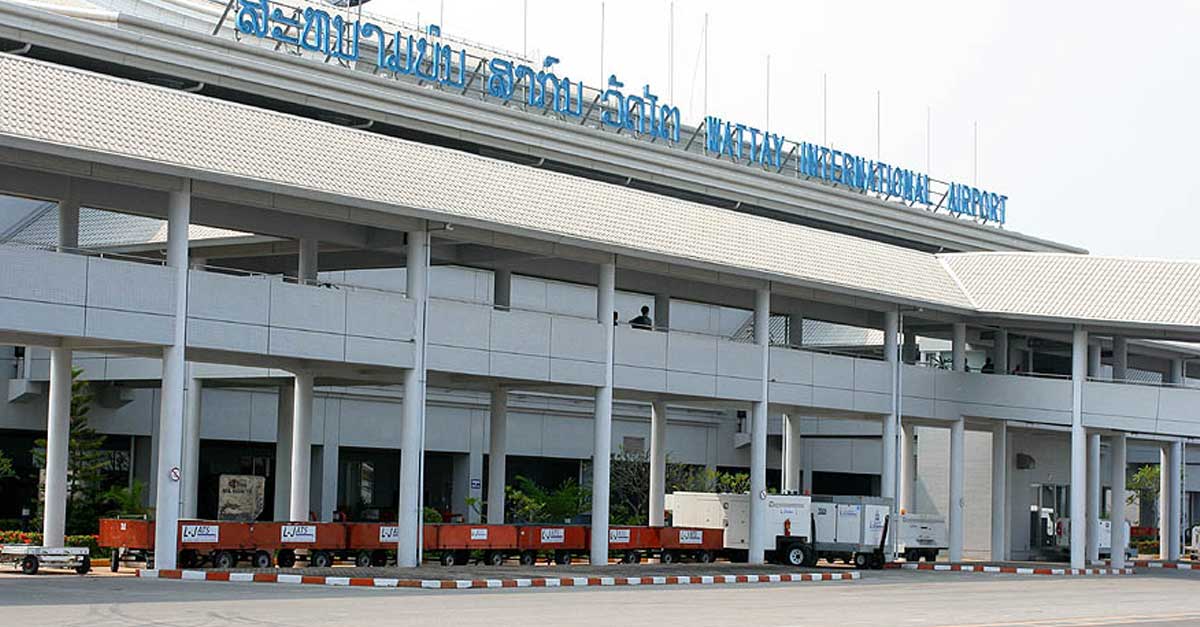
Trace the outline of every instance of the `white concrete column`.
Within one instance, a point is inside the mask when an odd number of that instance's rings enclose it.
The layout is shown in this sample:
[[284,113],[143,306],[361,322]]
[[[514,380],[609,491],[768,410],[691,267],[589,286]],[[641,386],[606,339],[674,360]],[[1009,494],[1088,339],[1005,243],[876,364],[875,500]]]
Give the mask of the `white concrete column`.
[[1008,559],[1007,481],[1008,477],[1007,434],[1007,422],[997,421],[992,430],[992,469],[991,492],[991,560],[996,561],[1003,561]]
[[202,381],[193,375],[194,365],[189,362],[185,367],[188,379],[185,411],[183,461],[182,470],[183,479],[182,496],[182,517],[186,519],[195,519],[197,515],[200,435],[202,408],[201,398],[202,394]]
[[1001,374],[1008,374],[1010,370],[1009,363],[1009,356],[1010,352],[1009,343],[1009,334],[1007,329],[996,329],[994,339],[993,361],[995,366],[996,373]]
[[324,522],[329,522],[334,520],[333,512],[338,508],[338,501],[340,454],[339,442],[340,432],[340,403],[335,399],[328,399],[326,403],[322,421],[324,428],[324,433],[319,435],[323,442],[321,449],[321,477],[319,519]]
[[964,536],[964,507],[965,503],[964,488],[965,460],[965,421],[961,418],[951,423],[949,482],[949,514],[948,518],[949,550],[949,558],[951,562],[960,562],[963,558]]
[[1182,478],[1184,449],[1181,441],[1177,440],[1168,444],[1169,462],[1167,470],[1169,470],[1169,495],[1168,502],[1170,513],[1170,534],[1168,540],[1168,551],[1166,559],[1173,561],[1179,560],[1181,556],[1182,520]]
[[1086,465],[1086,434],[1082,420],[1082,402],[1083,388],[1087,372],[1088,332],[1077,324],[1073,330],[1072,361],[1072,416],[1070,462],[1070,561],[1072,568],[1084,568],[1086,563],[1086,547],[1087,541],[1086,526],[1087,478]]
[[898,364],[899,314],[897,310],[885,311],[884,338],[884,357],[889,369],[891,397],[891,412],[883,417],[882,442],[881,487],[881,497],[893,499],[893,508],[898,511],[898,505],[894,500],[897,494],[897,471],[898,467],[897,450],[897,440],[899,425],[899,395],[897,370]]
[[50,350],[50,377],[45,478],[45,497],[43,517],[43,546],[56,548],[64,546],[65,522],[67,499],[67,473],[72,393],[72,350],[55,348]]
[[[50,352],[50,373],[48,406],[45,493],[43,516],[43,546],[56,548],[64,546],[66,508],[67,504],[67,472],[70,431],[70,419],[73,381],[72,376],[73,353],[70,349],[52,348]],[[58,204],[58,251],[67,252],[78,247],[79,217],[79,203],[69,185],[67,192]],[[31,366],[31,352],[26,348],[24,367],[27,379]]]
[[765,521],[765,507],[768,407],[770,289],[764,286],[756,291],[754,318],[754,340],[761,354],[760,398],[752,404],[751,428],[750,493],[749,521],[750,525],[748,558],[750,564],[761,564],[765,562],[765,552],[773,542],[769,541]]
[[966,370],[966,349],[967,345],[966,341],[967,329],[966,324],[961,322],[953,323],[952,336],[952,370],[961,372]]
[[470,425],[469,450],[467,458],[467,471],[468,475],[467,496],[474,504],[466,503],[466,522],[472,524],[478,524],[482,522],[483,487],[482,482],[483,470],[485,421],[483,414],[476,412],[472,412]]
[[1128,353],[1128,343],[1125,337],[1116,336],[1112,338],[1113,343],[1112,358],[1113,362],[1112,369],[1112,378],[1115,380],[1123,380],[1127,378]]
[[1159,555],[1160,559],[1165,560],[1169,559],[1169,547],[1171,534],[1170,525],[1171,518],[1170,507],[1170,493],[1171,489],[1170,472],[1170,448],[1168,444],[1160,444],[1159,448],[1160,456],[1160,482],[1158,500],[1158,512],[1159,544],[1160,548]]
[[1176,385],[1185,385],[1185,361],[1181,358],[1174,358],[1169,361],[1169,369],[1167,382]]
[[429,235],[427,230],[407,232],[407,297],[415,303],[416,318],[414,326],[414,363],[412,368],[405,371],[403,376],[404,388],[402,404],[401,441],[401,460],[399,494],[397,565],[402,568],[419,566],[421,560],[422,516],[422,484],[424,463],[425,399],[426,386],[425,343],[429,264]]
[[487,523],[492,524],[504,524],[505,508],[507,431],[507,408],[508,394],[506,389],[498,386],[491,391],[489,450],[489,475],[487,495]]
[[794,407],[790,412],[784,415],[783,428],[783,433],[785,440],[783,485],[785,491],[794,492],[801,492],[803,488],[801,473],[803,462],[802,418]]
[[494,286],[493,287],[493,303],[496,308],[507,309],[511,306],[512,274],[510,269],[498,268],[493,271]]
[[663,526],[665,522],[665,503],[667,415],[667,408],[664,401],[657,400],[652,403],[651,410],[651,417],[649,497],[649,526]]
[[1096,343],[1089,343],[1088,348],[1088,359],[1087,372],[1089,377],[1096,377],[1100,376],[1102,365],[1102,348],[1100,344]]
[[1113,434],[1110,445],[1111,499],[1112,504],[1109,517],[1111,524],[1110,534],[1111,557],[1113,568],[1123,568],[1125,564],[1125,553],[1127,538],[1125,532],[1125,504],[1127,499],[1126,488],[1126,464],[1127,460],[1126,447],[1126,433],[1118,432]]
[[304,372],[295,372],[293,420],[292,428],[289,515],[291,521],[300,522],[309,520],[310,506],[312,443],[312,424],[314,385],[312,373]]
[[286,521],[290,518],[291,475],[293,448],[295,396],[294,379],[279,387],[277,397],[277,428],[275,454],[274,503],[274,520],[279,521]]
[[914,496],[916,468],[915,457],[915,426],[901,421],[901,428],[900,449],[899,453],[900,461],[900,489],[899,498],[900,508],[905,512],[911,513],[915,512],[915,500]]
[[1086,524],[1087,550],[1086,559],[1089,564],[1099,560],[1100,532],[1100,502],[1101,496],[1100,465],[1100,433],[1091,431],[1087,436],[1087,501],[1086,505],[1087,517]]
[[312,284],[316,282],[318,275],[318,240],[309,238],[299,240],[298,257],[298,277],[301,283]]
[[615,307],[615,288],[616,270],[614,261],[600,264],[597,294],[597,321],[603,328],[605,357],[603,384],[595,389],[594,422],[592,517],[590,545],[590,564],[595,565],[608,565],[608,545],[612,432],[614,341],[615,337],[613,319]]
[[181,471],[183,451],[183,427],[186,383],[185,372],[186,323],[188,287],[188,227],[190,220],[191,181],[187,181],[183,190],[168,193],[168,227],[167,266],[174,271],[175,289],[175,312],[172,344],[164,349],[157,468],[155,546],[155,564],[157,569],[174,569],[177,561],[177,525],[180,513]]
[[654,309],[654,328],[657,330],[665,331],[670,329],[671,297],[669,293],[661,292],[655,294]]

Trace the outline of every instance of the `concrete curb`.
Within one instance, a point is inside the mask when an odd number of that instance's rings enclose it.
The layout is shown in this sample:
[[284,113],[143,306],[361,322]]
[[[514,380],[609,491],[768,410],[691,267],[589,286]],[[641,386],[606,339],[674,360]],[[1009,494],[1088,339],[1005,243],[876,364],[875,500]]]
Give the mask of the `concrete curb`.
[[1142,568],[1162,569],[1191,570],[1200,571],[1200,563],[1174,562],[1167,562],[1138,560],[1129,562],[1133,567]]
[[1062,568],[1044,568],[986,565],[956,564],[904,563],[889,563],[884,566],[888,569],[914,570],[941,572],[970,572],[981,573],[1058,576],[1106,576],[1129,575],[1135,574],[1134,568],[1086,568],[1082,569]]
[[451,580],[433,579],[429,580],[370,577],[347,577],[265,573],[238,573],[189,570],[139,570],[136,577],[146,578],[253,583],[310,584],[316,585],[391,588],[452,589],[555,587],[594,587],[691,584],[788,583],[859,580],[862,574],[857,571],[833,573],[804,573],[764,575],[647,576],[643,577],[547,577],[530,578]]

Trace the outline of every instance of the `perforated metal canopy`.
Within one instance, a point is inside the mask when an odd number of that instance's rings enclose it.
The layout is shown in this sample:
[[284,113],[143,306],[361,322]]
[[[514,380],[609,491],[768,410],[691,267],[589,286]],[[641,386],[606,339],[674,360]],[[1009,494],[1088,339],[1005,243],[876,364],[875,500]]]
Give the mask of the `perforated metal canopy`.
[[105,155],[129,163],[153,163],[190,177],[269,183],[301,196],[314,191],[352,205],[370,203],[399,213],[459,223],[629,255],[907,303],[951,311],[1200,328],[1200,264],[1043,253],[932,254],[483,157],[19,57],[0,55],[0,143],[66,148],[80,155]]

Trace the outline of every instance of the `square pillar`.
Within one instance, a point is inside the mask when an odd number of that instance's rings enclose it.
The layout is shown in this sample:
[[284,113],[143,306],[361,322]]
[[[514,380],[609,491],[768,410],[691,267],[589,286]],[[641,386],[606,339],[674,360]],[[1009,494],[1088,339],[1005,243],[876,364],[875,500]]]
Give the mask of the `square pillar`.
[[654,329],[661,331],[668,331],[670,327],[671,299],[669,293],[656,293],[654,304]]
[[291,477],[294,424],[295,388],[294,379],[279,387],[277,395],[277,428],[275,454],[274,501],[274,520],[279,521],[287,521],[290,517]]
[[783,486],[785,491],[792,492],[802,492],[803,486],[801,477],[803,443],[801,427],[802,419],[797,409],[793,409],[783,416],[783,433],[785,445],[784,460]]
[[195,519],[197,515],[198,481],[200,468],[199,458],[200,435],[202,408],[201,400],[202,392],[202,381],[193,375],[193,364],[187,363],[186,368],[188,378],[185,414],[183,459],[182,472],[183,476],[182,497],[182,517],[186,519]]
[[664,401],[656,400],[651,404],[651,432],[650,443],[649,510],[648,521],[650,526],[663,526],[665,522],[665,483],[667,450],[666,446],[667,428],[667,409]]
[[996,561],[1004,561],[1008,559],[1008,545],[1007,488],[1008,484],[1007,423],[999,420],[992,428],[992,470],[991,493],[991,560]]
[[965,421],[961,418],[951,423],[949,481],[949,514],[948,518],[949,558],[951,562],[961,562],[963,558],[964,536],[964,512],[965,504],[964,485],[965,463]]
[[1100,537],[1100,506],[1101,492],[1100,469],[1100,434],[1096,432],[1087,433],[1087,501],[1086,506],[1087,514],[1086,527],[1087,543],[1086,561],[1090,564],[1099,560]]
[[511,307],[512,271],[504,268],[498,268],[493,271],[494,286],[493,284],[493,299],[494,307],[498,309],[505,310]]

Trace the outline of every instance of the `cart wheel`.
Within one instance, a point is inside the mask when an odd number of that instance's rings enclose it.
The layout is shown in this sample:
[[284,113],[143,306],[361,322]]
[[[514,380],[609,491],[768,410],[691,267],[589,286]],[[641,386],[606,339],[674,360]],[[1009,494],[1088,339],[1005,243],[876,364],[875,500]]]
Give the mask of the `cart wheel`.
[[296,558],[294,550],[290,549],[284,549],[279,551],[277,561],[278,565],[283,568],[291,568],[295,566]]
[[698,553],[697,560],[701,563],[707,564],[712,562],[714,558],[713,552],[709,551],[702,551]]
[[566,551],[556,551],[554,557],[554,563],[558,565],[570,565],[572,561],[572,556],[570,552]]
[[634,564],[640,562],[640,557],[639,553],[635,550],[629,550],[624,553],[622,561],[627,564]]
[[219,569],[230,569],[235,567],[237,563],[237,558],[231,551],[218,551],[213,559],[213,565]]
[[332,556],[326,551],[313,551],[309,557],[309,566],[317,568],[329,568],[332,564]]
[[536,552],[527,550],[521,553],[519,559],[519,563],[524,566],[530,566],[535,564],[536,558]]
[[39,562],[36,556],[28,555],[24,557],[21,563],[21,569],[23,574],[29,575],[33,575],[37,573],[39,568]]
[[120,548],[114,548],[111,553],[110,560],[110,571],[115,573],[119,571],[120,567]]
[[504,553],[497,551],[489,551],[485,553],[484,560],[485,563],[491,566],[499,566],[503,565],[505,558]]
[[871,563],[871,557],[869,554],[861,553],[856,553],[853,558],[854,565],[856,568],[863,569],[869,568]]
[[664,550],[661,554],[660,559],[660,563],[665,564],[672,564],[677,561],[677,557],[674,551]]
[[362,550],[355,555],[355,566],[360,567],[367,567],[371,565],[372,561],[372,555],[370,551]]
[[263,569],[272,568],[272,557],[270,553],[264,550],[255,551],[253,558],[253,564],[255,568]]
[[75,572],[80,575],[85,575],[91,571],[91,565],[90,556],[85,555],[80,563],[75,568]]
[[784,561],[787,565],[795,567],[803,566],[809,559],[807,553],[808,549],[804,545],[796,543],[790,546],[784,553]]
[[387,551],[383,550],[374,550],[371,555],[371,565],[378,567],[386,566],[389,560]]
[[443,552],[440,558],[440,564],[443,566],[455,566],[457,563],[454,551],[447,551]]

